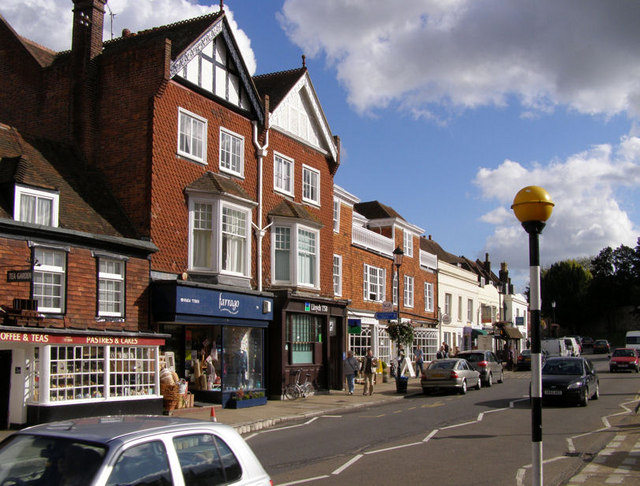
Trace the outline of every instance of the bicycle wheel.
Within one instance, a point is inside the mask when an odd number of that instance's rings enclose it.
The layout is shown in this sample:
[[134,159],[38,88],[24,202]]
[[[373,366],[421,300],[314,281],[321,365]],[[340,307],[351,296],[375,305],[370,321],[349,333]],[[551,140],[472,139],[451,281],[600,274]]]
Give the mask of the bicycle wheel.
[[301,392],[302,396],[306,398],[314,393],[314,389],[313,386],[310,382],[306,382],[300,387],[302,388]]
[[298,391],[296,385],[292,384],[288,384],[290,385],[286,385],[284,392],[285,397],[290,400],[294,400],[299,397],[298,396]]

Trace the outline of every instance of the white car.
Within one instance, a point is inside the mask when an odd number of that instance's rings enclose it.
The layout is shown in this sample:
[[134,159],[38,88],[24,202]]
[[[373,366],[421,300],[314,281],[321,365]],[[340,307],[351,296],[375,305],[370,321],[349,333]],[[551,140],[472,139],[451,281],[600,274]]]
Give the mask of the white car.
[[120,416],[85,418],[34,426],[16,432],[0,443],[0,485],[37,486],[69,484],[89,486],[142,485],[164,486],[169,485],[184,486],[205,484],[210,485],[227,484],[261,486],[272,485],[272,481],[251,449],[233,427],[212,422],[167,416]]

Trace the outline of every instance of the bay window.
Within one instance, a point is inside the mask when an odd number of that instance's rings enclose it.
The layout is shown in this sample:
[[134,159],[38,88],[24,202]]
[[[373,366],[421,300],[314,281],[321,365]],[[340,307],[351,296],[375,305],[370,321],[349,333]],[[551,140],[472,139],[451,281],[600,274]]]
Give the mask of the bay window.
[[274,225],[272,233],[272,276],[274,283],[279,284],[297,285],[314,288],[319,288],[319,230],[296,223]]

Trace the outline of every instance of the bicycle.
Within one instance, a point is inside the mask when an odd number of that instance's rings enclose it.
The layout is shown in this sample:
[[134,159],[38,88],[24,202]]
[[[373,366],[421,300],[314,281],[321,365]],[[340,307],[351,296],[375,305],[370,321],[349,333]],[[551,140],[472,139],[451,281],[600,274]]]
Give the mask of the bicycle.
[[285,386],[284,393],[286,398],[290,400],[294,400],[300,397],[306,398],[314,392],[313,382],[309,381],[310,374],[306,373],[304,382],[300,384],[300,377],[303,369],[298,369],[295,373],[296,378],[294,383],[290,383]]

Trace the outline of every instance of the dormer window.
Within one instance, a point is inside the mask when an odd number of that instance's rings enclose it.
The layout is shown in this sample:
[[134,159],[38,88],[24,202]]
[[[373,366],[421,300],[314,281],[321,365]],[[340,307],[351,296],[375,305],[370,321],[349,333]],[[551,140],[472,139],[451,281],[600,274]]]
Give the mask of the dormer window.
[[59,193],[56,191],[49,191],[41,189],[37,189],[24,186],[16,185],[15,189],[14,210],[14,219],[18,221],[48,226],[57,227],[58,223]]

